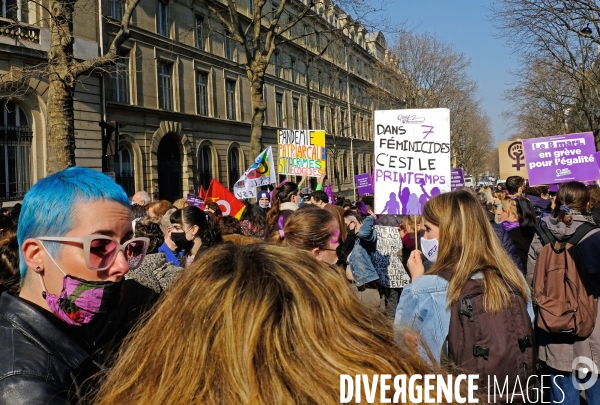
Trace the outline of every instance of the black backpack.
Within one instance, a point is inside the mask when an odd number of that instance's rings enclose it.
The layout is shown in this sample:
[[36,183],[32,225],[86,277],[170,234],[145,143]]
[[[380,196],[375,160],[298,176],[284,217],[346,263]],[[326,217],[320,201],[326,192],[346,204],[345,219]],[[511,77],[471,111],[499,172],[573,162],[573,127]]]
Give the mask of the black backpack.
[[[479,375],[479,392],[487,392],[488,376],[490,376],[490,386],[494,387],[494,376],[501,388],[508,376],[509,397],[499,395],[495,398],[501,402],[507,402],[511,399],[517,378],[524,390],[528,377],[536,374],[537,352],[534,342],[534,332],[530,317],[527,311],[527,304],[523,296],[516,290],[509,286],[511,293],[511,305],[493,314],[484,312],[483,299],[483,279],[473,279],[472,276],[482,270],[475,270],[462,288],[459,299],[452,304],[449,330],[447,338],[447,356],[451,365],[458,368],[460,373]],[[439,275],[450,281],[451,272],[443,272]],[[525,399],[515,395],[513,399],[517,404]],[[498,268],[490,267],[501,278],[503,278]]]

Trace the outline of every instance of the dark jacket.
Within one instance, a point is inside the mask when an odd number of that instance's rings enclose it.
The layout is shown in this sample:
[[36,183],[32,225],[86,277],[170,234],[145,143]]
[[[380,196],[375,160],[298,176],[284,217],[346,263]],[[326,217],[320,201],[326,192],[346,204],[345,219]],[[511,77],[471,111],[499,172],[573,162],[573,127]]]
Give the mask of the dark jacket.
[[504,248],[507,253],[519,270],[521,270],[524,275],[526,271],[525,264],[527,261],[522,261],[513,242],[510,237],[501,225],[494,222],[490,221],[493,229]]
[[[528,260],[528,255],[531,243],[535,234],[535,229],[525,229],[519,226],[507,232],[515,247],[522,264],[523,262],[526,266]],[[524,269],[524,276],[526,273],[526,267]]]
[[19,298],[3,292],[0,297],[0,405],[79,403],[87,392],[83,382],[100,370],[91,357],[58,323],[49,318],[50,313],[44,314],[45,310]]
[[526,195],[526,198],[529,199],[533,206],[537,217],[540,218],[550,215],[552,210],[551,205],[551,200],[542,198],[537,196],[530,195]]

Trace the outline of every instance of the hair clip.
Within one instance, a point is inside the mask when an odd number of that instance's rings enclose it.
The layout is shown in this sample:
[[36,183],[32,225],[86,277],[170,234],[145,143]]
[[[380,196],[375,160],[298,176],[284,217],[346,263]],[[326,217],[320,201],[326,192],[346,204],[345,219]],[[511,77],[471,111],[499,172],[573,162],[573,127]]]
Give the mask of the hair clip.
[[282,229],[279,230],[280,239],[284,239],[284,230]]
[[565,205],[562,205],[558,208],[562,211],[566,213],[569,213],[570,209],[569,207]]

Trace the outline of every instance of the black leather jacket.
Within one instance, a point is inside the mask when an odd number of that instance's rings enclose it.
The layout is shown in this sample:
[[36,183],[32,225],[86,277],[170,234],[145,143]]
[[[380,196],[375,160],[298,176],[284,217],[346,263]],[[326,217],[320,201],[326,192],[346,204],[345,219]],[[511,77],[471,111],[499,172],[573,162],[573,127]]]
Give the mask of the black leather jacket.
[[98,372],[99,368],[86,351],[55,322],[42,312],[44,310],[6,292],[1,292],[0,299],[0,405],[41,404],[55,404],[78,403],[86,392],[82,383],[89,377]]

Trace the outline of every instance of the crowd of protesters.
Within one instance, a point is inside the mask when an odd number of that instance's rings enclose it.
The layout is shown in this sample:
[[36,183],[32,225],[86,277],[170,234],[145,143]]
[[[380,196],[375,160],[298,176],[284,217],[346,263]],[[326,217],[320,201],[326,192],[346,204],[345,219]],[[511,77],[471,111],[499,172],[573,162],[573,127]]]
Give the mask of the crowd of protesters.
[[[571,363],[580,356],[600,361],[600,328],[596,331],[600,237],[600,188],[576,182],[562,183],[555,192],[546,187],[529,187],[521,177],[508,177],[504,187],[459,190],[435,195],[424,205],[422,215],[375,215],[374,196],[363,196],[355,202],[342,198],[331,199],[323,190],[323,178],[314,190],[293,182],[284,182],[272,190],[260,190],[254,203],[247,202],[239,219],[224,214],[217,203],[207,202],[203,210],[184,201],[153,201],[144,190],[130,198],[111,178],[90,169],[73,167],[43,178],[30,189],[22,203],[0,215],[0,404],[58,403],[141,404],[214,404],[237,403],[276,404],[323,404],[340,402],[340,375],[447,374],[457,370],[478,375],[483,388],[489,375],[518,379],[547,373],[559,382],[542,391],[547,400],[574,405],[582,394],[570,380],[589,381],[590,373],[575,372]],[[541,301],[540,278],[560,246],[576,258],[581,297],[589,297],[588,314],[578,313],[574,328],[556,334]],[[397,255],[410,282],[402,288],[392,288],[376,259],[380,226],[391,228],[399,241]],[[588,404],[600,404],[600,386],[591,386],[583,394]],[[522,392],[511,403],[527,402]],[[571,267],[567,263],[560,270],[566,275]]]

